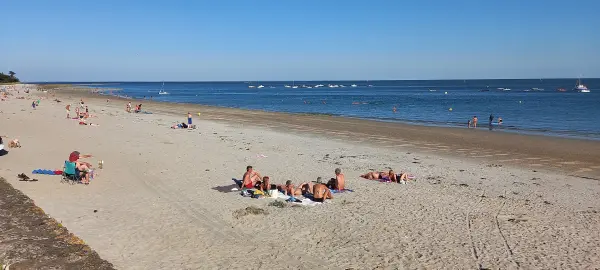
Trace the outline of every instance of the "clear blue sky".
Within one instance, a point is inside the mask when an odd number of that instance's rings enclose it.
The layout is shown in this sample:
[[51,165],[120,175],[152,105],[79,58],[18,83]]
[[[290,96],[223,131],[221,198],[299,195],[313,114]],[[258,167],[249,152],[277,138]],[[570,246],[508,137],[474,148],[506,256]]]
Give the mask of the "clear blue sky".
[[14,70],[25,81],[91,81],[262,80],[377,79],[518,78],[577,77],[580,73],[585,77],[600,77],[600,0],[559,1],[555,0],[479,0],[365,1],[341,0],[242,0],[184,1],[126,0],[78,1],[19,0],[3,1],[0,19],[0,71]]

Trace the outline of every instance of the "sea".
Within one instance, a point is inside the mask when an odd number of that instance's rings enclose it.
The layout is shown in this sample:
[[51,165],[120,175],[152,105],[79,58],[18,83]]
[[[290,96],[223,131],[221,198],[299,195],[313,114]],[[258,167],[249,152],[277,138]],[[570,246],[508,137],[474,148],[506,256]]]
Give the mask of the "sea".
[[[381,81],[291,81],[227,82],[163,82],[130,82],[73,82],[73,84],[95,88],[104,94],[177,103],[190,103],[224,107],[266,111],[341,116],[389,122],[400,122],[408,124],[467,128],[467,121],[477,115],[480,128],[489,129],[489,118],[493,115],[492,132],[512,132],[600,140],[600,79],[582,79],[582,83],[590,89],[590,94],[573,91],[578,78],[566,79],[508,79],[486,80],[411,80]],[[162,90],[169,94],[158,94]],[[497,123],[501,117],[502,125]]]

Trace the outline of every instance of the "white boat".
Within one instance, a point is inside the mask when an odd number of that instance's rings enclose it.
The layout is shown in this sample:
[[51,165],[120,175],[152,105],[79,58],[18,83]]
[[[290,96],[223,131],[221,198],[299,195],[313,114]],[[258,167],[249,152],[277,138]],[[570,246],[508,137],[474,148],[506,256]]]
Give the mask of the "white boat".
[[256,88],[264,88],[264,86],[262,85],[260,85]]
[[163,81],[161,88],[161,89],[158,94],[160,95],[164,95],[169,94],[168,92],[164,91],[164,83]]
[[339,86],[340,85],[335,85],[329,84],[328,87],[331,88],[338,88]]
[[511,89],[509,88],[504,88],[503,91],[511,91]]
[[289,85],[284,85],[285,88],[291,88],[291,86]]
[[325,85],[321,84],[318,84],[313,87],[317,88],[322,87]]
[[347,87],[344,85],[339,85],[339,87],[343,87],[341,88]]
[[299,86],[294,86],[296,85],[292,86],[293,89],[297,89],[298,87]]
[[351,87],[357,87],[357,85],[356,84],[352,84]]
[[253,85],[249,85],[248,88],[255,88],[255,86]]
[[577,91],[578,92],[585,93],[589,93],[590,91],[586,86],[582,84],[580,78],[579,80],[578,78],[577,83],[573,90]]

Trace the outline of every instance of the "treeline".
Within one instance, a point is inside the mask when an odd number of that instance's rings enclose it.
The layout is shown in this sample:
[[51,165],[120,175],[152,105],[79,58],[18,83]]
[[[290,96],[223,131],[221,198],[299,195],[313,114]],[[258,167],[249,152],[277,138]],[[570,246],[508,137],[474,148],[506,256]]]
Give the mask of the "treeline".
[[8,75],[1,72],[0,73],[0,83],[14,83],[19,82],[19,80],[16,76],[15,78],[16,73],[10,70]]

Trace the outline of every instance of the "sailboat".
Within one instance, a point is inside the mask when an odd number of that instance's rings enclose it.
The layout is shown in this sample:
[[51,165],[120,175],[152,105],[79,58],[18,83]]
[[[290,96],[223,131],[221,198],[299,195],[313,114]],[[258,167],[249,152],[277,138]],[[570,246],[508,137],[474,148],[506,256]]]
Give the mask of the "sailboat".
[[581,83],[581,79],[579,78],[578,77],[577,83],[573,90],[574,90],[581,93],[589,93],[590,91],[586,86]]
[[293,81],[292,89],[293,87],[293,89],[297,89],[299,87],[295,85],[295,81]]
[[164,91],[164,83],[163,81],[161,88],[160,92],[159,90],[159,95],[164,95],[169,94],[168,92]]

